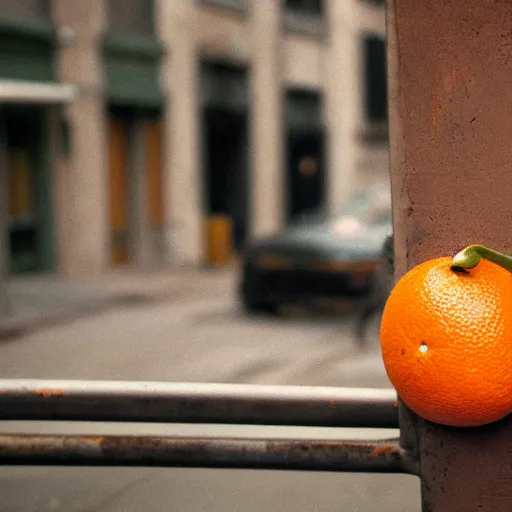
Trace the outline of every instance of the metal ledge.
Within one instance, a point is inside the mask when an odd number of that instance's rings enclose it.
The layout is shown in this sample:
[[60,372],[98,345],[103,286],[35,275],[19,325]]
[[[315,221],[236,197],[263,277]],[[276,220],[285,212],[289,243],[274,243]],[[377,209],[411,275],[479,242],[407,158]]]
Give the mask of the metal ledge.
[[301,426],[389,428],[398,428],[397,396],[395,390],[297,386],[275,386],[224,384],[94,381],[0,380],[0,420],[118,421],[135,422],[216,423],[231,424]]
[[407,452],[400,448],[397,440],[369,442],[345,441],[317,441],[303,440],[204,438],[117,436],[20,436],[0,435],[0,465],[110,466],[185,467],[314,471],[337,472],[341,471],[416,474],[416,466]]
[[69,103],[74,100],[77,95],[77,87],[71,84],[66,84],[8,80],[0,80],[0,103],[26,103],[49,104]]

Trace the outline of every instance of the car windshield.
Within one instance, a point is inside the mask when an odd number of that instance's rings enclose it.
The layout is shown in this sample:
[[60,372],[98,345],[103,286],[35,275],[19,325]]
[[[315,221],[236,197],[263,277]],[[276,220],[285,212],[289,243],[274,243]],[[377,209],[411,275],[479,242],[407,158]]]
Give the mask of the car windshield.
[[370,190],[358,196],[352,201],[348,205],[339,215],[333,217],[329,224],[329,230],[339,236],[349,236],[360,235],[372,226],[377,227],[387,227],[391,225],[391,202],[389,193],[384,189],[378,189],[376,190]]
[[323,209],[305,213],[292,223],[301,229],[305,225],[312,226],[316,229],[320,227],[324,227],[331,231],[333,224],[338,226],[340,222],[342,223],[353,222],[359,225],[363,224],[370,225],[385,225],[391,223],[391,198],[389,190],[383,187],[376,187],[368,190],[358,195],[348,203],[349,204],[335,214],[329,213]]
[[359,195],[353,200],[339,214],[334,217],[336,221],[345,218],[351,218],[367,224],[385,224],[391,222],[391,201],[389,192],[385,189],[378,189],[368,191]]

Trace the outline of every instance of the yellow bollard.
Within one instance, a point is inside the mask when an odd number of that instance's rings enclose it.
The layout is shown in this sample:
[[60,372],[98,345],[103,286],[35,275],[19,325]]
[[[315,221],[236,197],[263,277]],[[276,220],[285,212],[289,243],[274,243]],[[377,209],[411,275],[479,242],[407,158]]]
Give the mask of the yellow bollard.
[[227,215],[217,214],[209,216],[206,220],[206,263],[213,266],[218,266],[227,265],[231,261],[233,253],[232,246],[232,229],[233,223],[231,217]]

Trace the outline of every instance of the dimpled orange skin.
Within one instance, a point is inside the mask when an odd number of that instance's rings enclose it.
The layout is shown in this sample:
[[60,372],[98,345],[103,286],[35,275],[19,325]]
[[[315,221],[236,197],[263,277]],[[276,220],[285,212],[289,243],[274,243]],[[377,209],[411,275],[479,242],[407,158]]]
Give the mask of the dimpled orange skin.
[[445,257],[427,261],[415,267],[399,280],[392,291],[384,308],[381,324],[381,349],[388,376],[404,403],[420,416],[433,422],[451,426],[466,427],[488,424],[512,413],[512,274],[503,268],[484,259],[473,269],[462,272],[451,271],[451,258]]

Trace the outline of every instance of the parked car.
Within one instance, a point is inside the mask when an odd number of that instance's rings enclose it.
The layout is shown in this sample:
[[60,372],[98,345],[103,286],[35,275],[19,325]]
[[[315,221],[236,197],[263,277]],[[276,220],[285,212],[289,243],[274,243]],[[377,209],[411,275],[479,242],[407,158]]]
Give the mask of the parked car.
[[390,189],[386,187],[374,186],[359,195],[338,215],[311,214],[292,224],[279,234],[255,240],[246,247],[242,259],[239,294],[247,311],[273,311],[282,303],[304,301],[319,298],[353,298],[362,297],[369,292],[372,274],[382,261],[382,245],[392,230]]

